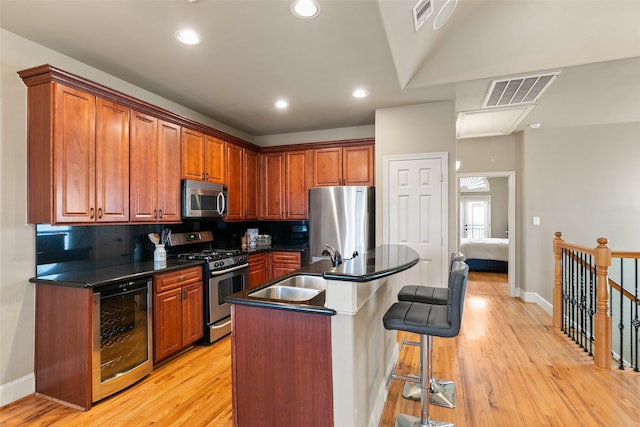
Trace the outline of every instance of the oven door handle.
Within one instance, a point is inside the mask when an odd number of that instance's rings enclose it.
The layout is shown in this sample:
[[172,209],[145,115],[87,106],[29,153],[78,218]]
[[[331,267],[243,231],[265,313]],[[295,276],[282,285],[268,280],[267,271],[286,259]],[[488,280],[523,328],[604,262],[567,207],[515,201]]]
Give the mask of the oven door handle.
[[247,268],[250,264],[246,263],[244,264],[227,269],[216,271],[212,271],[210,272],[210,276],[217,276],[225,274],[231,272],[239,270],[245,268]]
[[232,320],[230,320],[220,325],[211,325],[211,329],[217,329],[224,328],[229,325],[231,324]]

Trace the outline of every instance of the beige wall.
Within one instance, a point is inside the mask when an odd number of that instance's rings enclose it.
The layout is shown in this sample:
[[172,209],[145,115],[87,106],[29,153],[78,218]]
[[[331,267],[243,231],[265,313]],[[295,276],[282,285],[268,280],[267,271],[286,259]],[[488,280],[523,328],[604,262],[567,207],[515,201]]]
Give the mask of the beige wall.
[[455,219],[456,207],[456,186],[452,184],[455,179],[456,142],[455,137],[455,114],[453,102],[435,102],[427,104],[377,110],[375,122],[376,147],[375,151],[376,185],[376,243],[384,243],[382,225],[382,207],[384,186],[383,177],[383,156],[422,153],[448,152],[449,188],[448,199],[449,211],[448,248],[456,247]]
[[262,147],[306,143],[352,139],[375,138],[375,127],[371,125],[369,126],[363,126],[331,129],[303,132],[299,132],[283,134],[279,134],[260,136],[255,136],[253,139],[254,144]]
[[[548,301],[552,301],[553,273],[554,269],[552,247],[554,232],[561,231],[567,242],[589,247],[597,246],[596,238],[607,237],[613,250],[625,251],[640,251],[640,228],[637,223],[640,213],[640,169],[637,164],[640,157],[640,122],[627,123],[526,131],[523,140],[523,156],[525,163],[522,180],[524,246],[523,251],[522,276],[527,292],[536,293]],[[539,226],[532,225],[532,216],[539,216],[542,222]]]

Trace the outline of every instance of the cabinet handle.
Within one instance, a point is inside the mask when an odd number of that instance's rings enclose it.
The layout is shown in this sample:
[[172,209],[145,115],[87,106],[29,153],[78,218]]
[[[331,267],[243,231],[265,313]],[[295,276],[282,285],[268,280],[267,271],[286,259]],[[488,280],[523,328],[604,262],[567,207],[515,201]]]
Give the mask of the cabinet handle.
[[163,216],[163,211],[161,208],[159,211],[159,218],[162,218]]
[[90,209],[90,217],[92,220],[95,216],[95,212],[93,207],[91,208]]
[[208,180],[209,178],[209,173],[207,172],[205,172],[205,179]]
[[188,293],[187,289],[183,289],[183,300],[186,300],[188,297]]
[[154,219],[157,219],[157,209],[154,209]]
[[99,219],[102,218],[103,214],[102,216],[102,208],[99,208],[98,211],[98,217]]
[[181,282],[185,280],[185,276],[181,276],[177,279]]

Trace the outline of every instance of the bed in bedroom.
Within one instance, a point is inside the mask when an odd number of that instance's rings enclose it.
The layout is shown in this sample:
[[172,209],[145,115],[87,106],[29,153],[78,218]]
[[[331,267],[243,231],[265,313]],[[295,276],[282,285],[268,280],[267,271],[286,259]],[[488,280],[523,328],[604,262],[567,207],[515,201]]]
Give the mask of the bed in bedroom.
[[468,238],[462,238],[460,246],[460,251],[466,258],[466,262],[469,266],[470,271],[508,273],[508,257],[509,239],[495,238],[474,239]]

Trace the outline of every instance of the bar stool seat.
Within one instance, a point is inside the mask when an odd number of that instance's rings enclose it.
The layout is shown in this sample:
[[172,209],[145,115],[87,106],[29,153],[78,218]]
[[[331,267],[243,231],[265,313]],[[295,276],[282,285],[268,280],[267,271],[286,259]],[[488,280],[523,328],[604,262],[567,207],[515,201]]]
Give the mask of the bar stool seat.
[[[421,361],[420,366],[421,414],[420,418],[404,414],[397,414],[395,427],[422,426],[453,426],[453,424],[439,421],[431,421],[429,413],[429,407],[430,401],[428,393],[432,367],[432,336],[447,338],[456,337],[460,331],[468,273],[468,266],[463,262],[455,261],[450,274],[451,289],[448,305],[429,304],[417,302],[403,301],[396,302],[388,309],[383,318],[384,327],[389,330],[395,330],[420,334]],[[392,371],[391,378],[406,378]]]
[[[449,296],[451,284],[451,273],[454,263],[463,261],[467,258],[460,252],[453,252],[450,257],[448,276],[448,287],[437,287],[422,285],[407,285],[402,288],[398,294],[398,301],[407,301],[420,302],[432,304],[447,305]],[[434,404],[450,408],[455,408],[456,402],[456,393],[454,381],[432,378],[430,381],[430,401]],[[404,398],[412,400],[420,400],[420,389],[418,377],[414,375],[410,374],[407,378],[402,394]],[[408,340],[403,336],[401,342],[401,348],[405,345],[419,346],[419,343]]]
[[[398,301],[411,301],[424,303],[445,305],[447,304],[451,285],[451,283],[448,279],[448,287],[437,287],[422,285],[407,285],[402,288],[398,294]],[[455,262],[464,262],[466,258],[461,252],[453,252],[450,257],[449,270],[448,274],[450,279],[450,275]]]

